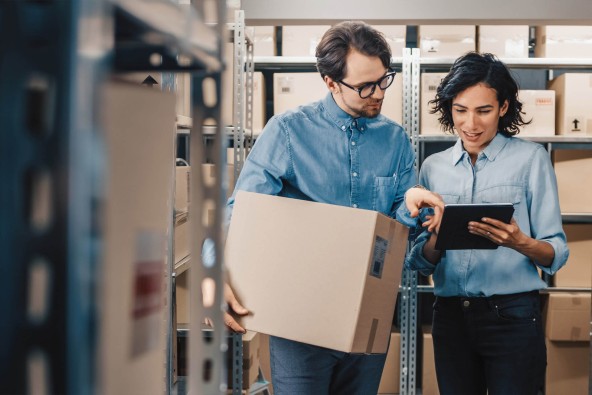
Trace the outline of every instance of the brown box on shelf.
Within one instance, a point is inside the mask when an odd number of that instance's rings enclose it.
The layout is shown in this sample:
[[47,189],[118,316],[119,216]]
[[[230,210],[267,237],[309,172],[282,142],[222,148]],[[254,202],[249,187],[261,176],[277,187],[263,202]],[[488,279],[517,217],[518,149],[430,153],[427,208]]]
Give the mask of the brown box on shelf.
[[[257,380],[259,374],[260,362],[260,337],[259,333],[252,331],[247,331],[247,333],[243,335],[243,362],[242,367],[243,375],[242,379],[243,385],[243,389],[249,389]],[[233,377],[232,360],[232,354],[227,352],[228,362],[230,367],[228,370],[228,384],[229,388],[232,388]]]
[[575,292],[573,293],[551,293],[548,298],[544,311],[545,327],[545,334],[548,339],[554,341],[590,341],[591,296],[589,292]]
[[189,189],[190,179],[189,181],[190,173],[190,166],[176,166],[175,191],[175,212],[184,212],[188,211],[189,207]]
[[[141,393],[148,394],[163,386],[162,379],[165,375],[165,319],[167,312],[165,302],[165,271],[168,264],[167,236],[172,231],[170,217],[173,210],[172,192],[174,184],[172,166],[174,159],[175,98],[172,94],[127,83],[104,83],[99,93],[101,123],[110,165],[106,167],[105,199],[100,211],[102,232],[101,274],[96,283],[100,288],[101,319],[97,331],[97,348],[100,352],[97,361],[97,382],[101,382],[101,392],[111,394]],[[138,143],[146,141],[151,144]]]
[[[213,186],[216,181],[216,166],[213,164],[202,164],[202,169],[204,180],[205,185],[209,186]],[[234,164],[226,164],[226,173],[227,193],[227,197],[231,196],[234,190],[235,181],[234,170]]]
[[528,58],[529,54],[528,48],[529,44],[529,25],[480,25],[478,28],[478,51],[482,53],[491,53],[501,58]]
[[592,288],[592,224],[565,224],[563,227],[567,238],[570,254],[566,265],[559,270],[553,277],[553,284],[558,287],[583,287]]
[[276,56],[276,43],[275,26],[254,26],[252,27],[246,27],[248,34],[250,34],[253,39],[253,46],[254,56]]
[[537,26],[535,37],[535,57],[558,58],[592,58],[592,26]]
[[406,46],[406,25],[373,25],[374,28],[383,33],[386,40],[391,50],[392,56],[396,58],[403,56],[403,50]]
[[189,281],[190,269],[189,269],[176,276],[176,321],[177,325],[190,325],[190,301],[189,294],[190,296]]
[[476,30],[475,26],[461,25],[421,25],[418,29],[418,41],[421,57],[456,58],[470,51],[476,51],[476,44],[475,40]]
[[433,341],[430,327],[423,327],[423,353],[422,388],[422,395],[439,395],[439,391],[437,381],[435,369],[435,363]]
[[180,261],[184,258],[188,256],[190,252],[189,235],[190,231],[189,220],[189,212],[181,212],[176,214],[175,213],[174,242],[174,262],[176,263]]
[[556,91],[556,132],[558,135],[579,136],[583,137],[592,135],[592,113],[590,110],[590,104],[592,101],[592,73],[566,73],[548,82],[548,88]]
[[282,31],[282,56],[301,57],[314,57],[315,55],[316,47],[324,34],[331,26],[325,25],[320,26],[314,25],[308,26],[283,26]]
[[430,113],[432,106],[428,103],[435,98],[437,89],[441,81],[446,75],[446,73],[421,73],[421,80],[420,105],[420,115],[419,134],[426,135],[445,135],[441,128],[438,120],[439,115]]
[[384,353],[387,349],[396,299],[407,242],[408,229],[394,220],[372,211],[239,191],[233,213],[226,245],[226,259],[230,282],[237,296],[252,313],[242,321],[247,329],[332,349],[355,353]]
[[385,395],[398,394],[399,392],[400,376],[400,332],[391,332],[389,346],[378,391],[378,395]]
[[590,366],[590,342],[573,342],[551,341],[547,338],[546,342],[547,350],[547,362],[545,392],[546,395],[584,394],[588,393]]
[[562,213],[592,213],[592,184],[583,181],[583,175],[592,173],[592,150],[567,150],[559,149],[552,152],[554,167],[557,179],[560,207]]
[[519,90],[519,99],[523,105],[522,111],[524,112],[523,119],[532,123],[521,127],[519,137],[524,136],[551,136],[555,135],[555,91],[551,90]]

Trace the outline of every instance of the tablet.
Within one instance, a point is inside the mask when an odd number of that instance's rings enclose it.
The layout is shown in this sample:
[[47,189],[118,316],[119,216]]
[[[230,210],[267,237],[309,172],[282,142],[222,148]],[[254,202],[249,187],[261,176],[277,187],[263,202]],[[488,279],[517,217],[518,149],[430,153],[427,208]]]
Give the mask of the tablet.
[[514,210],[512,203],[500,203],[486,204],[446,204],[444,209],[438,236],[436,241],[435,248],[439,250],[483,249],[495,249],[499,246],[487,238],[469,233],[467,224],[471,221],[476,221],[481,222],[482,217],[487,217],[510,223]]

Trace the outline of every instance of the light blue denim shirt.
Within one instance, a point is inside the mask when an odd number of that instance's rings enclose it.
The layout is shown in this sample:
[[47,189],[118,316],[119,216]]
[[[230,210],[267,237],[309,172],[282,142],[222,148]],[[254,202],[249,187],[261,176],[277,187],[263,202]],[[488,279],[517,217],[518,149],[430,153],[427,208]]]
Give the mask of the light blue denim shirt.
[[427,261],[422,254],[423,247],[430,234],[426,231],[419,236],[406,260],[406,266],[427,275],[433,274],[435,296],[463,296],[476,297],[523,292],[545,288],[546,284],[538,275],[537,266],[549,274],[553,274],[565,264],[569,254],[563,230],[555,176],[548,153],[541,145],[516,138],[507,137],[499,133],[481,153],[473,167],[460,139],[452,148],[428,157],[423,163],[420,173],[420,183],[443,197],[445,203],[482,203],[509,202],[514,204],[514,217],[523,233],[535,239],[549,243],[555,251],[555,257],[550,267],[545,267],[512,249],[501,247],[495,250],[450,250],[443,253],[439,263],[434,265]]
[[228,201],[227,215],[230,216],[236,192],[242,190],[377,211],[393,218],[403,199],[405,191],[417,182],[413,166],[414,154],[408,137],[400,125],[381,115],[374,118],[354,118],[340,108],[329,93],[324,99],[272,117],[257,140],[246,161],[236,184],[234,193]]

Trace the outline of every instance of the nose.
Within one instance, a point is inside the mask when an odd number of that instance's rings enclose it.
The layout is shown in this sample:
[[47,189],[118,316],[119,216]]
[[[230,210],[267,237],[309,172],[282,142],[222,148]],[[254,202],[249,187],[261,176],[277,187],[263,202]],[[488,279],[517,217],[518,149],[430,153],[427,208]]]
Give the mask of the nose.
[[381,89],[377,86],[375,86],[375,88],[374,92],[370,97],[377,100],[380,100],[384,98],[385,94],[386,91]]
[[469,131],[471,131],[476,128],[476,119],[475,115],[472,111],[468,111],[464,120],[464,128]]

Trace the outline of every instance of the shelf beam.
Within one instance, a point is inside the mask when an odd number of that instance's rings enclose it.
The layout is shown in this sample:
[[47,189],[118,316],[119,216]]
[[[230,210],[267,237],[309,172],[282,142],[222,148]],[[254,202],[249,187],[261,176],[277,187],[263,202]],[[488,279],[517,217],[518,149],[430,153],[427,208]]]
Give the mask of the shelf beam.
[[242,0],[242,7],[245,11],[246,25],[325,25],[355,18],[372,24],[431,25],[457,24],[464,25],[592,25],[592,13],[589,0],[551,0],[544,2],[537,0],[520,0],[516,1],[504,0],[488,3],[460,0],[437,1],[433,0],[367,0],[362,8],[357,2],[344,2],[340,0],[301,0],[297,2],[289,0],[278,0],[271,2],[267,0]]

